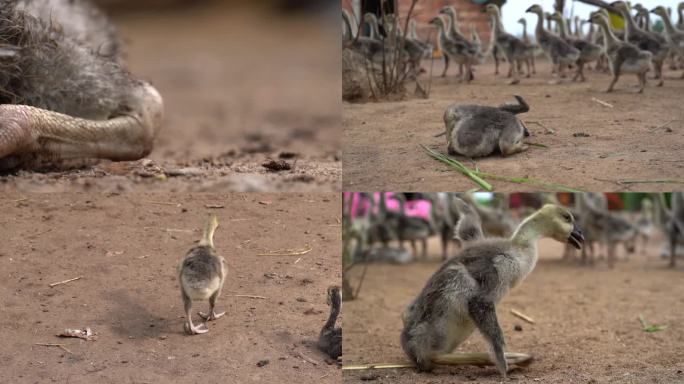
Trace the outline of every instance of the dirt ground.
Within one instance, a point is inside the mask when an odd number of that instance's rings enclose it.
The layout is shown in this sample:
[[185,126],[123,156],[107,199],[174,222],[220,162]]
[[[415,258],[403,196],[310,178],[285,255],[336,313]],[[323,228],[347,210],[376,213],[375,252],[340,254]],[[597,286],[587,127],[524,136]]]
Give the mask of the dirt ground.
[[[138,192],[120,195],[88,194],[77,192],[0,197],[0,243],[0,305],[2,382],[10,383],[268,383],[340,383],[340,369],[313,345],[328,314],[325,296],[327,286],[340,283],[340,205],[339,194],[188,194],[183,196]],[[217,307],[227,315],[209,324],[209,334],[188,336],[183,332],[184,313],[176,273],[176,264],[201,236],[200,231],[208,211],[217,213],[220,223],[214,239],[217,249],[226,259],[230,270]],[[65,329],[90,327],[97,335],[96,341],[55,337]],[[265,252],[287,249],[304,249],[308,245],[313,250],[301,256],[259,256]],[[39,346],[34,343],[62,343],[70,352],[54,347]],[[78,277],[82,279],[53,287],[48,284]],[[207,310],[207,302],[195,305],[194,310]],[[239,297],[234,295],[259,295],[266,299]],[[265,359],[269,364],[256,366]],[[207,205],[225,207],[208,209]]]
[[[653,243],[647,255],[633,255],[630,261],[619,262],[613,271],[608,269],[604,261],[591,268],[561,259],[563,245],[551,240],[543,240],[540,246],[540,261],[529,277],[501,301],[497,311],[509,351],[531,353],[536,360],[528,367],[512,370],[508,383],[684,383],[684,364],[681,357],[684,352],[684,297],[680,294],[684,288],[684,262],[675,270],[667,269],[667,261],[656,257],[658,247]],[[399,341],[402,324],[400,316],[406,306],[418,293],[429,277],[438,267],[439,246],[433,242],[431,249],[432,261],[401,266],[382,264],[370,265],[359,299],[344,303],[344,364],[407,362]],[[344,382],[353,383],[371,380],[376,383],[420,383],[501,382],[500,376],[494,367],[439,367],[432,373],[417,373],[412,369],[386,369],[374,371],[343,371]],[[477,331],[457,351],[485,351],[487,347]],[[653,333],[642,332],[638,317],[641,313],[648,323],[668,325],[664,331]],[[513,308],[533,318],[537,323],[529,324],[510,314]],[[361,267],[350,271],[353,286],[358,282]],[[515,325],[520,325],[523,331],[514,331]]]
[[[106,191],[120,191],[139,187],[154,191],[281,191],[322,191],[339,190],[341,183],[340,139],[340,49],[337,43],[339,31],[323,21],[325,14],[318,13],[314,16],[276,15],[271,11],[250,9],[231,3],[213,1],[201,6],[181,7],[118,14],[113,18],[125,40],[129,67],[135,75],[152,82],[164,97],[166,117],[149,159],[135,162],[90,164],[84,167],[67,171],[29,172],[0,176],[0,188],[15,187],[29,191],[58,191],[93,187]],[[286,160],[293,169],[273,173],[262,166],[268,158]]]
[[[475,81],[468,85],[457,83],[452,67],[447,78],[434,77],[431,98],[402,101],[343,105],[343,190],[381,190],[464,191],[478,186],[456,171],[428,156],[418,144],[422,144],[446,154],[446,138],[433,136],[444,131],[443,114],[447,106],[455,103],[495,105],[514,101],[513,94],[522,95],[531,107],[530,112],[520,115],[532,134],[528,141],[543,144],[549,148],[532,147],[527,151],[504,159],[497,155],[476,161],[480,170],[504,176],[527,177],[592,191],[666,191],[678,188],[676,184],[621,184],[617,182],[629,180],[683,179],[684,165],[681,154],[684,149],[684,112],[681,107],[680,95],[684,94],[684,80],[677,79],[682,71],[667,71],[665,85],[656,89],[653,79],[642,95],[634,93],[637,81],[635,76],[622,76],[614,93],[604,94],[610,80],[610,75],[587,71],[587,83],[548,84],[552,80],[549,62],[538,60],[537,75],[514,86],[508,85],[506,77],[494,76],[493,63],[476,67]],[[492,180],[496,191],[537,191],[539,187]],[[435,61],[433,72],[438,77],[443,67],[441,61]],[[606,107],[595,99],[612,105]],[[429,61],[422,66],[429,68]]]

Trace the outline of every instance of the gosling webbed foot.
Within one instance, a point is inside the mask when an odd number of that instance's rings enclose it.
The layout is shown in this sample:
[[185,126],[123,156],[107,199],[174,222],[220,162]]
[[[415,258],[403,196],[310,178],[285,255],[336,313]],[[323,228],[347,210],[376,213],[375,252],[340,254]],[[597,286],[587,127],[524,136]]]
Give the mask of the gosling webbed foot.
[[190,335],[193,335],[206,333],[209,331],[205,324],[201,324],[196,326],[193,325],[188,322],[187,321],[184,325],[184,331]]
[[225,315],[226,311],[218,313],[217,313],[212,310],[210,313],[198,312],[198,315],[206,321],[212,321],[217,319]]

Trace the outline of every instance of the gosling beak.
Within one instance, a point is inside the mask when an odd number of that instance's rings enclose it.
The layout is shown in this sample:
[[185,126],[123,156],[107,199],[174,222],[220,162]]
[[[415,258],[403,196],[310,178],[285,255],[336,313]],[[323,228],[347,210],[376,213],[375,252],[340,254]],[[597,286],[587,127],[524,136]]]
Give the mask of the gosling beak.
[[525,12],[527,13],[532,12],[533,6],[532,6],[528,8]]
[[650,9],[650,13],[656,14],[657,12],[656,13],[656,8],[655,8],[651,10]]
[[567,242],[577,249],[581,249],[581,247],[584,241],[584,237],[580,229],[575,225],[574,225],[571,233],[567,240]]

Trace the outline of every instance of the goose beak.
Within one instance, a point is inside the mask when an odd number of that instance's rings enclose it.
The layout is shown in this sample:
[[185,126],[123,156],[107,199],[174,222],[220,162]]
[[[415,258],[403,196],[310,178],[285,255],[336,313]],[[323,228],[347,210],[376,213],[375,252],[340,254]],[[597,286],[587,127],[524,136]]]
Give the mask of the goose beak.
[[571,233],[567,240],[569,244],[570,244],[577,249],[581,249],[581,247],[584,241],[584,237],[580,229],[575,225],[574,225]]
[[658,14],[657,13],[656,11],[658,10],[655,8],[651,10],[650,9],[650,13]]
[[525,12],[527,13],[532,12],[533,6],[532,6],[528,8]]

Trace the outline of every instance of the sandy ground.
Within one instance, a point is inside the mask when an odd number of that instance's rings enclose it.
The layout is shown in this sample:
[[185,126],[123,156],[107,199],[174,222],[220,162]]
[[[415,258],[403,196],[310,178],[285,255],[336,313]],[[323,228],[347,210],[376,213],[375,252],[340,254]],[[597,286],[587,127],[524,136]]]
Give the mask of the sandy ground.
[[[497,311],[509,351],[531,353],[536,359],[530,366],[512,371],[508,383],[684,383],[684,364],[681,357],[684,352],[684,295],[684,262],[676,271],[666,268],[667,261],[656,258],[656,245],[652,246],[648,255],[634,255],[630,261],[619,263],[610,271],[602,261],[592,268],[561,260],[562,245],[551,240],[543,240],[540,249],[540,262],[530,276],[501,302]],[[380,264],[370,265],[359,299],[344,303],[344,364],[406,362],[399,340],[402,324],[400,316],[405,306],[412,300],[439,265],[437,261],[439,246],[433,242],[433,261],[402,266]],[[377,383],[457,383],[466,382],[489,383],[502,381],[494,367],[439,367],[432,373],[417,373],[412,369],[393,369],[373,371],[343,371],[344,382],[353,383],[368,380]],[[473,334],[457,351],[486,351],[486,345],[479,334]],[[648,323],[668,325],[666,330],[656,333],[643,333],[638,318],[642,313]],[[533,318],[537,324],[528,324],[510,314],[510,309],[516,309]],[[361,272],[360,268],[350,271],[353,286],[357,283]],[[523,331],[514,331],[514,325],[520,325]]]
[[[506,158],[496,156],[476,160],[480,170],[506,176],[527,177],[593,191],[606,190],[667,191],[676,188],[676,184],[617,184],[624,180],[683,179],[684,169],[681,154],[684,149],[684,117],[680,97],[684,91],[684,80],[677,79],[682,71],[667,71],[664,88],[655,88],[653,80],[641,96],[634,93],[637,82],[635,76],[623,76],[612,94],[603,93],[611,80],[608,74],[587,71],[588,83],[551,84],[550,65],[539,59],[536,77],[522,80],[519,85],[511,86],[504,77],[494,77],[493,63],[477,67],[475,81],[468,85],[456,83],[454,66],[447,78],[434,77],[430,99],[411,99],[404,101],[343,105],[343,190],[381,190],[462,191],[477,187],[474,183],[449,167],[430,158],[418,145],[422,144],[446,154],[446,139],[433,136],[444,131],[443,114],[446,107],[454,103],[496,105],[514,101],[512,94],[522,95],[531,107],[530,112],[521,115],[532,135],[528,141],[544,144],[548,149],[532,147],[526,152]],[[497,191],[535,191],[541,188],[534,186],[492,181]],[[442,63],[435,61],[433,73],[438,76],[442,70]],[[612,108],[601,104],[593,98],[609,103]]]
[[[340,202],[338,194],[189,194],[181,196],[139,192],[120,195],[86,194],[77,192],[16,196],[0,197],[0,241],[0,321],[2,382],[9,383],[220,383],[340,383],[340,369],[313,345],[329,312],[324,296],[327,286],[340,283]],[[209,325],[209,334],[188,337],[183,331],[184,314],[176,273],[176,264],[201,236],[200,230],[208,210],[205,205],[224,205],[210,210],[219,215],[220,225],[214,238],[217,249],[227,260],[229,273],[217,307],[228,314]],[[92,328],[98,340],[62,339],[54,336],[65,328]],[[301,256],[258,256],[267,251],[304,248],[308,244],[313,251]],[[83,279],[50,288],[48,284],[79,276]],[[62,343],[71,353],[56,347],[38,346],[33,343]],[[265,299],[239,297],[235,295],[262,295]],[[207,303],[196,304],[195,310],[207,310]],[[257,367],[258,361],[269,360],[267,365]]]
[[[341,173],[340,148],[340,49],[337,43],[339,31],[319,21],[326,14],[278,16],[263,10],[259,11],[220,2],[207,2],[204,6],[180,7],[142,12],[118,14],[114,20],[125,40],[129,67],[135,75],[151,81],[164,97],[166,113],[164,125],[149,160],[111,164],[104,162],[65,172],[22,172],[17,175],[0,176],[0,185],[16,186],[24,190],[56,191],[93,187],[107,191],[119,191],[141,186],[148,190],[236,191],[322,191],[339,190]],[[292,171],[271,172],[261,165],[267,159],[282,158],[292,166]]]

